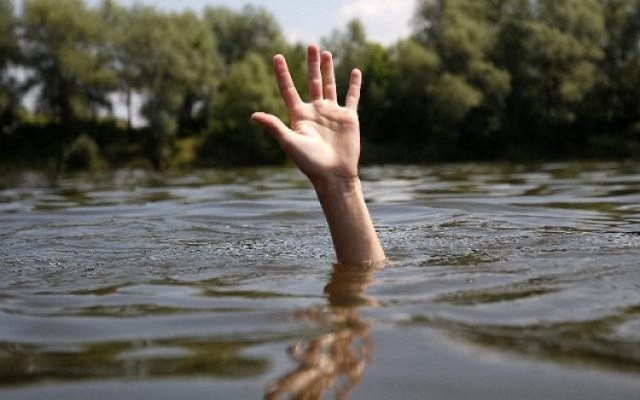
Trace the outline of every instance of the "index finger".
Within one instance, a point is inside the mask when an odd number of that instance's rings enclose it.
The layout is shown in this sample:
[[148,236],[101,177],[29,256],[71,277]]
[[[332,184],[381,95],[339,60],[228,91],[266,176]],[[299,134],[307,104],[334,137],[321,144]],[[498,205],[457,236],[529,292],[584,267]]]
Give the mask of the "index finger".
[[302,101],[296,89],[290,74],[285,58],[280,54],[276,54],[273,59],[273,66],[277,81],[279,90],[281,95],[288,110],[290,111]]

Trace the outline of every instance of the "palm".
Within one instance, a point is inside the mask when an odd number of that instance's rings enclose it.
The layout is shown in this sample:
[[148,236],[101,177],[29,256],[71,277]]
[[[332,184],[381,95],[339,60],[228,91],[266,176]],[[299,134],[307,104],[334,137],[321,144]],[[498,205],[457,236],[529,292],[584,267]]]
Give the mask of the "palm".
[[360,148],[357,109],[361,77],[358,70],[353,71],[345,107],[340,107],[337,102],[331,54],[325,51],[321,56],[316,46],[310,46],[308,54],[310,103],[302,102],[293,84],[283,57],[278,55],[274,59],[274,66],[279,88],[290,115],[291,128],[287,128],[277,117],[263,113],[255,113],[252,118],[269,129],[297,166],[311,179],[327,177],[356,177]]
[[360,151],[358,121],[356,113],[325,100],[303,105],[291,114],[291,128],[296,134],[289,147],[285,149],[299,168],[306,174],[311,177],[326,173],[337,176],[352,177],[357,176],[357,165]]

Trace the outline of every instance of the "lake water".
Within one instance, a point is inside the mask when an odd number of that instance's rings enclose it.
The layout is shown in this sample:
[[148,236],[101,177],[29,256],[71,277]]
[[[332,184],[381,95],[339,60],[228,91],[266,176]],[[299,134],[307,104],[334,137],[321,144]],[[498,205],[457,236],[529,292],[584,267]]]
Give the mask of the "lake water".
[[0,399],[242,399],[246,398],[465,399],[640,399],[640,164],[586,163],[524,166],[484,164],[368,167],[361,170],[366,197],[390,262],[380,270],[365,270],[334,266],[330,238],[315,196],[303,176],[291,168],[196,171],[184,174],[122,171],[93,175],[51,177],[37,172],[6,175],[0,179]]

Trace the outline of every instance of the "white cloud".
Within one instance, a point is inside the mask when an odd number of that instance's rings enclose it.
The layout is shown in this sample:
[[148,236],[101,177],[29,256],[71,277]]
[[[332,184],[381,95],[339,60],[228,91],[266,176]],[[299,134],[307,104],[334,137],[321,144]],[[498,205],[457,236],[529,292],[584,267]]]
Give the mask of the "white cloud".
[[340,23],[343,24],[352,19],[357,18],[362,22],[365,28],[369,39],[386,44],[394,43],[397,39],[408,36],[411,32],[410,21],[413,15],[415,7],[415,0],[350,0],[342,5],[339,11],[339,15]]

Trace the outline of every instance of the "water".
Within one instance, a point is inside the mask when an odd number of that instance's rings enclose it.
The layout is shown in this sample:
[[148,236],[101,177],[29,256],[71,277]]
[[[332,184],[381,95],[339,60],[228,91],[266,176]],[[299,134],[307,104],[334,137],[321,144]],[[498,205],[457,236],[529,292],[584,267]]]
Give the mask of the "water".
[[333,251],[320,209],[304,177],[292,169],[246,169],[164,174],[136,171],[118,171],[101,175],[53,177],[36,173],[5,175],[0,181],[0,399],[142,399],[319,398],[389,399],[394,398],[464,399],[639,399],[640,393],[640,164],[594,164],[401,166],[365,168],[362,172],[365,193],[390,262],[381,270],[357,270],[332,265]]

